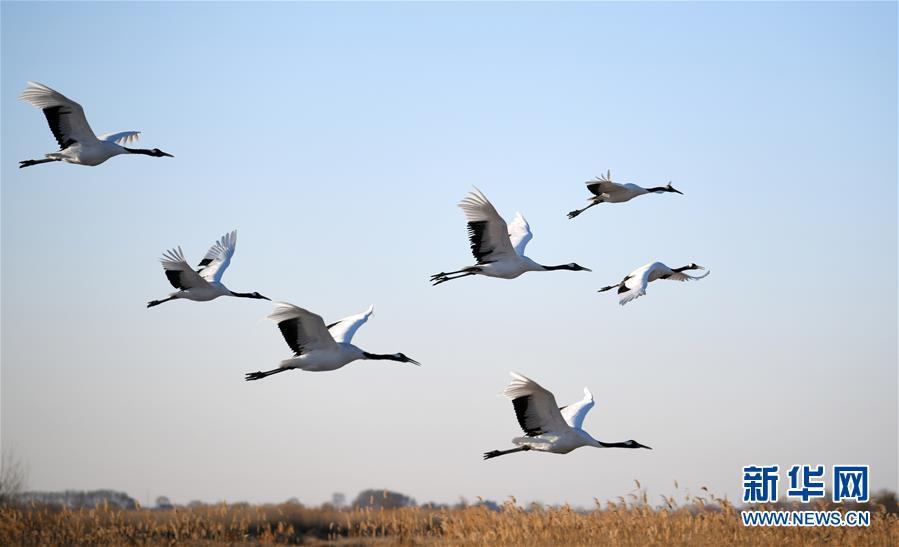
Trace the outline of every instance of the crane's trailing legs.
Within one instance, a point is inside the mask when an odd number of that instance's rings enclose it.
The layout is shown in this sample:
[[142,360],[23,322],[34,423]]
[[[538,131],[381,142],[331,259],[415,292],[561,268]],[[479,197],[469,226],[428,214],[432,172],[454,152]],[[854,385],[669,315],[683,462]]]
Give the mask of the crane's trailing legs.
[[63,161],[55,158],[46,158],[48,159],[34,160],[25,160],[18,162],[20,163],[19,168],[22,168],[39,164],[58,161]]
[[530,446],[525,445],[520,447],[503,451],[498,450],[494,450],[489,452],[484,453],[483,457],[485,460],[497,457],[503,455],[531,450]]
[[[476,274],[480,270],[476,267],[468,267],[455,271],[438,273],[431,276],[431,281],[434,286],[444,282]],[[454,274],[462,274],[452,277],[448,277]]]
[[600,201],[595,201],[587,206],[581,209],[577,209],[568,213],[567,218],[572,219],[576,217],[588,209],[602,202]]
[[171,296],[167,298],[162,300],[154,300],[147,303],[147,308],[151,307],[156,306],[165,302],[176,299],[176,297],[175,296]]
[[267,371],[259,371],[251,373],[246,373],[245,378],[246,381],[250,381],[262,379],[268,376],[272,375],[292,369],[286,368],[280,368]]
[[448,281],[468,276],[477,275],[473,272],[470,272],[452,277],[439,277],[432,279],[433,286],[435,286]]
[[437,274],[432,275],[431,278],[433,280],[437,278],[444,277],[451,275],[466,272],[468,272],[472,269],[469,267],[467,267],[456,271],[446,272],[441,272]]

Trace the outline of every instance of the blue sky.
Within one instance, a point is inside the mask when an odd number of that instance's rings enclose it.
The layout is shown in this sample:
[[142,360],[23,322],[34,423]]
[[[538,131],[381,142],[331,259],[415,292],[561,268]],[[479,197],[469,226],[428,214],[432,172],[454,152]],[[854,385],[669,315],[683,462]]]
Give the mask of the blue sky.
[[[275,4],[2,3],[2,419],[2,442],[27,462],[34,489],[117,488],[141,498],[278,501],[294,496],[309,504],[374,486],[396,489],[423,501],[483,497],[583,504],[627,494],[637,478],[655,494],[673,492],[673,482],[737,497],[741,466],[758,463],[869,463],[874,487],[897,487],[896,267],[896,5],[891,3]],[[218,236],[237,228],[238,250],[224,280],[233,291],[257,291],[309,308],[331,321],[375,305],[375,315],[354,340],[372,352],[404,351],[424,367],[359,362],[330,374],[289,373],[248,385],[242,373],[269,368],[289,354],[262,301],[175,302],[147,310],[144,303],[171,290],[155,258],[177,244],[195,261]],[[555,391],[561,405],[577,399],[586,384],[598,400],[584,427],[602,440],[636,439],[654,451],[579,450],[565,457],[528,453],[482,463],[480,452],[505,447],[519,434],[510,403],[496,396],[517,370]],[[427,275],[471,263],[458,201],[476,184],[508,219],[521,210],[535,232],[527,254],[542,263],[578,262],[595,272],[530,274],[513,281],[473,278],[431,288]],[[176,158],[121,157],[95,168],[52,163],[18,171],[17,162],[56,148],[40,112],[16,98],[27,80],[38,80],[81,102],[95,131],[141,130],[141,146],[162,148]],[[655,259],[677,266],[694,261],[711,269],[709,278],[691,285],[655,283],[645,297],[623,308],[598,288]],[[596,207],[572,222],[564,214],[585,202],[583,181],[608,169],[617,179],[652,187],[670,181],[686,195],[649,196],[624,205]]]

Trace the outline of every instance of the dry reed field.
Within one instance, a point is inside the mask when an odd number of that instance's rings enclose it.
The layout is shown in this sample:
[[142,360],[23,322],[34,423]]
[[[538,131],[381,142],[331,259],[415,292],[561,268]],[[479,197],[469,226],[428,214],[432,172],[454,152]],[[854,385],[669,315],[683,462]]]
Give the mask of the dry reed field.
[[359,545],[761,545],[854,545],[899,546],[899,517],[877,503],[864,507],[872,512],[869,528],[816,527],[812,528],[746,528],[741,524],[739,510],[725,500],[712,496],[687,498],[681,506],[669,497],[661,509],[649,506],[645,494],[579,511],[568,507],[517,506],[514,499],[506,502],[498,512],[482,506],[438,510],[421,507],[393,509],[359,509],[340,511],[327,507],[309,508],[296,504],[254,506],[225,504],[165,510],[144,509],[129,511],[105,507],[87,510],[73,510],[31,507],[0,507],[0,545],[254,545],[258,544]]

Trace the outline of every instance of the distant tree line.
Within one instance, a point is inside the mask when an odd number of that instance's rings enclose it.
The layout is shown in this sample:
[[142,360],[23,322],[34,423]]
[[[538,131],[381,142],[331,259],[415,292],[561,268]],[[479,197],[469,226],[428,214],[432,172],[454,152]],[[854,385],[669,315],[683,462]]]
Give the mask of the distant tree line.
[[19,495],[16,501],[23,504],[38,504],[52,506],[64,507],[69,509],[94,508],[105,505],[127,510],[133,510],[139,507],[138,502],[125,493],[111,490],[77,491],[73,489],[61,492],[24,492]]
[[[33,504],[74,509],[102,507],[104,505],[125,510],[134,510],[139,508],[138,502],[123,492],[110,490],[47,492],[21,492],[22,480],[18,474],[16,477],[0,476],[0,505],[13,503],[26,505]],[[345,496],[341,493],[334,493],[330,502],[322,504],[321,508],[337,510],[358,509],[386,510],[419,506],[415,499],[401,493],[384,489],[367,489],[360,492],[351,503],[347,504]],[[883,490],[872,494],[870,503],[862,504],[840,504],[841,508],[858,510],[872,508],[894,514],[899,513],[899,501],[895,492]],[[458,502],[452,505],[430,502],[421,504],[420,507],[438,510],[443,509],[461,510],[470,507],[483,507],[493,511],[499,511],[502,505],[492,500],[479,500],[475,503],[469,503],[463,498]],[[164,496],[159,496],[153,509],[163,511],[179,507]],[[183,507],[196,508],[210,505],[195,499]],[[286,501],[283,505],[305,506],[294,496]],[[245,502],[228,503],[231,508],[252,506]],[[713,507],[704,506],[693,508],[688,506],[688,510],[717,510]],[[783,505],[787,510],[793,506]]]

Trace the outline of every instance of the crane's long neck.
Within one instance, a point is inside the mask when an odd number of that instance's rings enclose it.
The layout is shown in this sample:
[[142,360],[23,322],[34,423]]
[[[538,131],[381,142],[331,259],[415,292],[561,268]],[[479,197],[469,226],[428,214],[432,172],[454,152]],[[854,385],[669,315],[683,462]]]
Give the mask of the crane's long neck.
[[231,291],[229,291],[230,295],[234,297],[255,298],[257,298],[255,294],[256,293],[243,293]]
[[646,446],[631,440],[620,442],[615,442],[609,443],[600,441],[594,438],[585,432],[576,429],[576,431],[588,439],[588,443],[593,446],[599,448],[620,448],[637,449],[641,448],[646,449],[651,449],[651,447]]
[[402,353],[390,354],[374,354],[359,350],[362,354],[362,358],[376,360],[390,360],[403,363],[409,363],[416,366],[420,366],[420,363],[408,357]]
[[365,359],[376,360],[385,360],[402,361],[396,355],[388,354],[377,354],[361,351]]
[[630,446],[625,442],[607,443],[594,439],[598,447],[609,448],[626,448]]
[[133,154],[142,154],[150,156],[154,156],[155,154],[153,150],[147,149],[140,149],[134,148],[122,147],[126,152]]
[[597,440],[596,443],[597,448],[633,448],[633,446],[629,445],[626,441],[618,443],[605,443],[601,441]]
[[574,270],[570,264],[565,264],[561,265],[539,265],[544,271],[567,270]]

